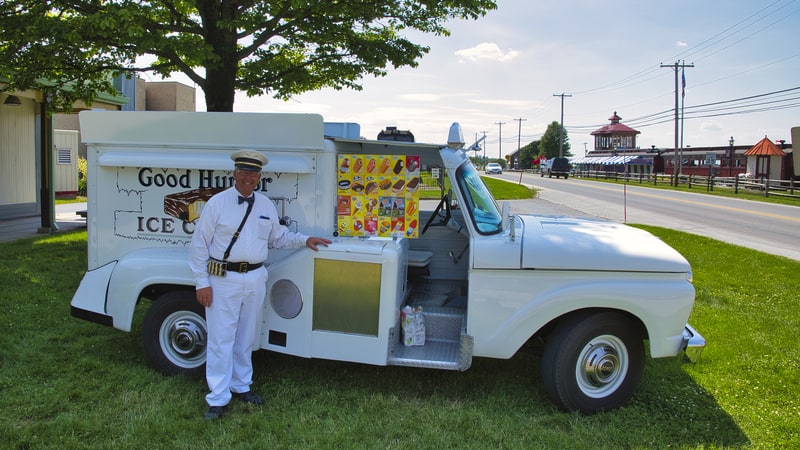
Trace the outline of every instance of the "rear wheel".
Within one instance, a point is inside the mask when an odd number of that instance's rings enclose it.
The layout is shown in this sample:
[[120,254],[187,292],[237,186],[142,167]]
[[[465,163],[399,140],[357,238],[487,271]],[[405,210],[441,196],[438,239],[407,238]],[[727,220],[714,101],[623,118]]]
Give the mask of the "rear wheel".
[[203,375],[206,357],[207,329],[203,307],[197,302],[194,291],[171,291],[160,296],[151,306],[144,319],[142,331],[143,346],[145,355],[152,367],[167,375],[183,374]]
[[562,409],[589,414],[618,407],[628,402],[637,388],[644,369],[644,345],[630,320],[616,313],[602,312],[567,321],[555,329],[548,337],[542,358],[542,371],[543,385],[549,397]]

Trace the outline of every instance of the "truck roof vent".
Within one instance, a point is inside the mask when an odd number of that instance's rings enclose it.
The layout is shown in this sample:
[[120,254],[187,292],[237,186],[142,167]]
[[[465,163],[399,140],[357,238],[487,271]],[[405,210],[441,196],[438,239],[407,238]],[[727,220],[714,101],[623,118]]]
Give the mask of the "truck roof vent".
[[414,135],[408,130],[398,130],[396,126],[387,126],[384,130],[379,133],[376,140],[392,141],[411,142],[415,142]]

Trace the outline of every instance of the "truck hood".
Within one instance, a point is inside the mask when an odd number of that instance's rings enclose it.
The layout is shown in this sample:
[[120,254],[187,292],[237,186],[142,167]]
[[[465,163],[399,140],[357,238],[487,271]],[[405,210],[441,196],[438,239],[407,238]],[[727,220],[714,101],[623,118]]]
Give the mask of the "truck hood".
[[688,272],[692,269],[686,259],[675,250],[648,232],[621,224],[604,220],[558,216],[528,215],[517,216],[523,225],[521,268],[530,269],[655,272]]

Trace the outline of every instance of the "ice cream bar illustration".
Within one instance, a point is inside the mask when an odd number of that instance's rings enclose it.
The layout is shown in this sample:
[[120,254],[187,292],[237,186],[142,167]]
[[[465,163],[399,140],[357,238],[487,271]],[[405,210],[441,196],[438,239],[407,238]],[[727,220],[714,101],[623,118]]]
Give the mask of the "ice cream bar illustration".
[[397,161],[393,169],[394,174],[399,174],[403,169],[404,165],[404,161],[402,160],[397,160]]
[[388,158],[384,158],[380,165],[379,172],[380,174],[384,174],[388,169],[390,165],[390,161]]
[[409,160],[407,164],[407,171],[410,172],[415,172],[419,167],[419,160],[415,158],[411,159],[409,156]]

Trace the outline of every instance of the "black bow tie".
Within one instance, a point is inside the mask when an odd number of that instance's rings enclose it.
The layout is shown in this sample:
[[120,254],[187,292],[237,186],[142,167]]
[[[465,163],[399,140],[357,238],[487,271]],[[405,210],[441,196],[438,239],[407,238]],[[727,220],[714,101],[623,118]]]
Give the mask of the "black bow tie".
[[242,203],[246,202],[250,205],[252,205],[254,201],[254,197],[252,194],[251,196],[246,198],[240,195],[239,197],[238,195],[238,204],[242,204]]

